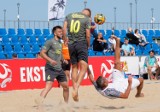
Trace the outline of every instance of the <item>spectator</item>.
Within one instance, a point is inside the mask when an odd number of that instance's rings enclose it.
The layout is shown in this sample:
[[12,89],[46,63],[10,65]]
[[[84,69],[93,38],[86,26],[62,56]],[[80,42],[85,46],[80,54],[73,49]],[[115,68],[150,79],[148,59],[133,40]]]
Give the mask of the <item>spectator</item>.
[[139,44],[139,45],[144,46],[148,44],[148,42],[146,40],[145,36],[140,34],[139,35],[139,30],[137,29],[135,29],[134,35],[138,38],[140,43]]
[[[150,80],[157,79],[157,77],[159,74],[159,66],[157,60],[155,56],[155,54],[154,50],[151,50],[149,53],[149,57],[148,55],[145,59],[144,65],[145,69],[147,72],[149,76]],[[154,76],[153,73],[157,74]]]
[[93,44],[93,50],[96,51],[104,51],[104,53],[107,49],[107,40],[104,39],[102,35],[102,33],[98,33],[98,36],[94,39]]
[[124,56],[134,56],[135,54],[134,47],[131,45],[127,43],[129,43],[129,39],[127,38],[125,38],[125,41],[123,45],[122,46],[122,50],[124,54]]
[[116,42],[112,35],[111,36],[108,40],[108,50],[110,51],[114,51],[115,50]]
[[133,34],[132,28],[128,28],[128,33],[126,35],[129,39],[129,43],[132,44],[140,45],[138,44],[140,43],[138,38]]
[[15,53],[12,54],[12,59],[17,59],[17,54]]

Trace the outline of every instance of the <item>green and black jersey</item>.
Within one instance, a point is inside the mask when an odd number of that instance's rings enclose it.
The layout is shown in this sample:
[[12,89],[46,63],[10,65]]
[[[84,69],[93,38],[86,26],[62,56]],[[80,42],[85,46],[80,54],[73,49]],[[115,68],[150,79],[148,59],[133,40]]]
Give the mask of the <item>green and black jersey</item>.
[[67,25],[68,33],[69,43],[71,44],[75,42],[76,41],[81,41],[86,40],[86,29],[90,29],[90,25],[91,25],[89,17],[80,12],[75,12],[77,13],[72,13],[66,16],[65,20],[67,21]]

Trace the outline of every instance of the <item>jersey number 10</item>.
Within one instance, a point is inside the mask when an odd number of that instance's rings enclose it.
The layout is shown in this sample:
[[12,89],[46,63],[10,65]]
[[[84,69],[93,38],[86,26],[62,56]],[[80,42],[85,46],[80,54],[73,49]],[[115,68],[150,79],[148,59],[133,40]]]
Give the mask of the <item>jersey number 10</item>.
[[81,24],[79,20],[74,21],[76,20],[71,20],[70,32],[73,33],[78,33],[80,29],[80,24]]

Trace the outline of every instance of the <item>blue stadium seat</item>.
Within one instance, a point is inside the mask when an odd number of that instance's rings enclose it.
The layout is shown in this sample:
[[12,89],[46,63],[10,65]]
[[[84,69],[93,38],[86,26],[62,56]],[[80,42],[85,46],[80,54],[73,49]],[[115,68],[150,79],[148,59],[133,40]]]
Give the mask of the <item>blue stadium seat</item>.
[[0,53],[3,53],[4,51],[2,45],[0,43]]
[[23,46],[23,44],[28,44],[28,40],[26,36],[21,36],[20,38],[20,42]]
[[25,44],[24,43],[23,48],[24,53],[31,53],[31,49],[30,44]]
[[37,41],[35,36],[30,36],[29,39],[29,43],[32,44],[37,44]]
[[106,36],[109,38],[112,34],[112,30],[106,30]]
[[32,47],[32,53],[37,54],[39,51],[40,53],[40,48],[38,44],[33,44]]
[[35,29],[34,32],[34,36],[38,37],[42,35],[42,33],[40,29]]
[[156,55],[159,51],[159,47],[158,44],[154,43],[152,43],[152,48],[156,53]]
[[95,51],[95,55],[98,56],[104,56],[104,53],[99,51]]
[[26,29],[26,37],[34,36],[33,35],[33,30],[31,29]]
[[7,34],[7,32],[5,28],[0,28],[0,38],[2,36],[6,36]]
[[21,45],[19,44],[15,44],[14,47],[14,53],[18,54],[19,53],[23,53],[23,50]]
[[31,53],[27,53],[26,56],[26,58],[36,58],[36,56],[35,55]]
[[13,53],[13,49],[11,45],[9,44],[5,44],[4,49],[4,53],[8,54],[9,53]]
[[136,56],[141,56],[142,55],[142,51],[140,49],[135,51]]
[[155,37],[155,32],[152,30],[147,31],[149,32],[149,36]]
[[0,59],[3,60],[1,59],[6,59],[6,58],[5,54],[4,54],[0,52]]
[[8,31],[8,36],[11,37],[16,35],[16,32],[14,28],[9,28]]
[[118,38],[120,35],[120,31],[118,30],[114,30],[114,36],[115,34]]
[[151,44],[147,44],[145,47],[145,50],[150,51],[152,48]]
[[93,45],[94,37],[91,36],[90,41],[90,47],[94,46]]
[[121,30],[121,36],[126,37],[126,35],[127,31],[125,30]]
[[156,38],[160,38],[160,30],[155,30],[155,36]]
[[23,53],[19,53],[18,55],[17,53],[18,58],[23,59],[25,58],[25,55]]
[[10,53],[6,54],[6,59],[12,59],[12,54],[14,53]]
[[50,35],[51,34],[49,29],[43,29],[43,36],[46,37]]
[[44,36],[39,36],[38,39],[38,44],[41,46],[43,46],[45,42],[45,40]]
[[2,36],[2,45],[10,44],[10,40],[8,36]]
[[93,50],[89,49],[88,51],[88,55],[91,56],[95,56],[95,52]]
[[54,37],[52,36],[54,35],[48,35],[47,37],[46,35],[46,40],[48,40]]
[[141,32],[144,36],[148,36],[148,31],[143,29]]
[[146,40],[151,43],[153,42],[153,40],[152,36],[148,36],[147,35]]
[[17,34],[18,37],[24,36],[25,34],[25,33],[24,29],[18,29]]
[[16,36],[12,36],[11,39],[11,43],[12,45],[21,43],[19,41],[19,37],[15,35]]

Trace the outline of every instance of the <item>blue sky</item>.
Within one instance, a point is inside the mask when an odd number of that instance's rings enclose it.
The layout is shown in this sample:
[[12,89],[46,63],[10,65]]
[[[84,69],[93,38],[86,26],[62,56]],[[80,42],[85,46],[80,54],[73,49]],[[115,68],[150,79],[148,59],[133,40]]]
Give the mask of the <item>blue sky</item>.
[[[0,20],[3,20],[3,10],[5,9],[7,10],[6,17],[7,20],[17,20],[17,4],[19,1],[20,5],[20,19],[23,20],[40,20],[47,21],[48,0],[0,0]],[[87,7],[91,9],[92,11],[92,17],[97,13],[101,13],[105,15],[107,19],[108,22],[114,22],[114,9],[112,8],[116,7],[117,9],[117,22],[130,22],[130,8],[129,3],[132,2],[133,4],[132,8],[133,12],[131,13],[133,13],[132,18],[133,16],[133,22],[135,22],[135,0],[88,0],[87,5]],[[151,8],[154,8],[154,16],[156,20],[156,22],[160,22],[160,18],[159,14],[160,10],[160,0],[138,0],[138,22],[150,22],[151,18]],[[67,3],[66,10],[66,14],[73,12],[81,11],[84,7],[84,1],[82,0],[68,0]]]

